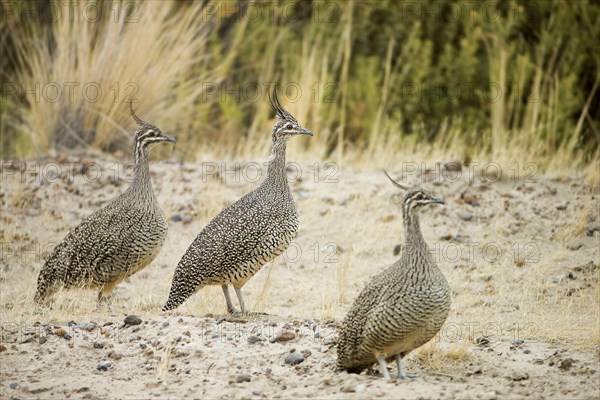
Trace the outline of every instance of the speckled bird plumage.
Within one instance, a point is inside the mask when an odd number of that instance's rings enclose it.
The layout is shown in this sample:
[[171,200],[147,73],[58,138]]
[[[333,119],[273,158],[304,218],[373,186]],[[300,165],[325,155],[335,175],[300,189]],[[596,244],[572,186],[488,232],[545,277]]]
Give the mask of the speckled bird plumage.
[[270,101],[277,117],[272,132],[273,145],[271,155],[269,159],[267,176],[260,186],[223,210],[201,231],[189,247],[176,267],[168,299],[162,310],[175,309],[204,285],[221,285],[225,295],[228,311],[232,313],[235,311],[229,296],[227,285],[231,284],[235,288],[242,312],[246,312],[241,293],[242,286],[267,263],[285,251],[296,235],[299,225],[299,215],[287,181],[285,158],[287,140],[294,135],[303,134],[312,136],[311,132],[301,127],[294,117],[282,107],[275,92]]
[[56,247],[45,263],[39,275],[35,299],[37,303],[46,302],[59,288],[78,287],[88,287],[100,289],[98,300],[106,300],[118,283],[149,265],[159,252],[166,238],[168,226],[166,219],[156,199],[151,184],[148,161],[148,152],[153,145],[160,142],[176,142],[173,138],[162,133],[159,128],[138,118],[131,109],[132,115],[139,124],[134,137],[134,178],[132,184],[126,191],[103,208],[95,212],[70,231],[67,235]]
[[401,258],[394,264],[373,278],[359,295],[344,320],[339,332],[337,369],[357,373],[379,361],[384,376],[388,377],[384,360],[395,357],[398,365],[398,376],[404,378],[400,360],[413,350],[428,342],[437,334],[445,321],[449,312],[451,300],[451,291],[444,276],[436,264],[422,235],[419,224],[418,209],[427,204],[444,204],[441,200],[420,188],[408,190],[404,197],[402,205],[406,246]]

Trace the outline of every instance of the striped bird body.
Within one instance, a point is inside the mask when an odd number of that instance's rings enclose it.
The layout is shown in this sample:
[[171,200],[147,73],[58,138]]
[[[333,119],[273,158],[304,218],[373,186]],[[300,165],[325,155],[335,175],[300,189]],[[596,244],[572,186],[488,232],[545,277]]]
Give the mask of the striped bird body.
[[413,350],[428,342],[439,332],[449,313],[451,301],[451,291],[444,276],[436,264],[420,231],[417,209],[427,204],[442,202],[420,188],[406,193],[403,202],[403,206],[406,246],[401,258],[394,264],[373,278],[361,292],[343,322],[339,332],[337,369],[358,373],[382,359],[396,357],[403,358]]
[[134,155],[135,159],[133,183],[126,191],[103,208],[95,212],[70,231],[67,235],[56,247],[44,265],[40,273],[35,298],[36,302],[46,302],[58,289],[74,287],[100,288],[99,299],[107,299],[114,287],[124,279],[143,269],[155,259],[165,241],[168,227],[166,219],[156,199],[151,185],[148,162],[148,151],[156,143],[167,141],[174,142],[173,138],[165,135],[155,126],[137,118],[131,110],[139,125],[134,138]]
[[[293,201],[289,192],[282,190],[280,196],[272,197],[271,201],[265,201],[265,193],[272,191],[268,184],[264,184],[255,191],[251,192],[224,210],[207,225],[192,243],[182,258],[175,272],[171,292],[181,295],[181,303],[204,285],[216,285],[231,284],[235,287],[241,287],[266,264],[285,251],[296,235],[300,223],[296,207],[281,207],[281,205],[292,205]],[[189,266],[201,266],[201,270],[190,274]]]
[[299,125],[295,118],[281,107],[275,95],[275,100],[272,104],[276,114],[276,120],[272,133],[273,145],[266,179],[258,188],[244,196],[221,212],[202,230],[191,244],[177,265],[168,298],[163,310],[171,310],[178,307],[197,291],[206,285],[221,285],[224,291],[229,312],[235,312],[227,290],[227,285],[231,284],[235,288],[242,312],[246,312],[241,293],[242,286],[266,264],[284,252],[297,234],[299,223],[298,212],[288,184],[286,171],[285,156],[287,141],[289,137],[300,134],[313,135]]

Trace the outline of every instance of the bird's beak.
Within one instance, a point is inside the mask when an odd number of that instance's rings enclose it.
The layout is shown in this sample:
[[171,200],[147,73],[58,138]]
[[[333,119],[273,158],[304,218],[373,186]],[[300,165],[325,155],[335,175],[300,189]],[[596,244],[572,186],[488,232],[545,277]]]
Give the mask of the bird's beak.
[[296,134],[300,134],[304,135],[313,136],[313,133],[309,130],[304,128],[300,128],[297,132]]
[[162,140],[169,142],[176,143],[176,141],[174,137],[166,135],[164,135],[164,139]]
[[431,204],[439,204],[444,205],[446,204],[444,200],[441,199],[436,197],[432,197],[430,201]]

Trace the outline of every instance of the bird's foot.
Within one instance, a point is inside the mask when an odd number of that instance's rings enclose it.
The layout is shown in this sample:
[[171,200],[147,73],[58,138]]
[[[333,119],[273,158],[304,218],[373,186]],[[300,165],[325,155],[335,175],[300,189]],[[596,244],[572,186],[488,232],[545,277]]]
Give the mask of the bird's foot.
[[239,316],[243,314],[238,310],[235,308],[232,307],[227,309],[228,314],[230,314],[232,316]]
[[235,308],[232,307],[227,309],[228,313],[232,316],[238,317],[243,316],[262,316],[269,315],[268,313],[262,312],[243,310],[245,311],[240,311]]
[[117,311],[113,306],[112,300],[113,298],[112,296],[108,298],[102,297],[97,303],[95,310],[95,312],[106,312],[109,314],[114,315]]
[[265,312],[249,311],[245,311],[243,314],[243,315],[248,316],[265,316],[269,315],[269,314]]
[[407,381],[414,380],[417,378],[417,374],[411,373],[402,373],[404,374],[399,374],[397,378],[398,381]]

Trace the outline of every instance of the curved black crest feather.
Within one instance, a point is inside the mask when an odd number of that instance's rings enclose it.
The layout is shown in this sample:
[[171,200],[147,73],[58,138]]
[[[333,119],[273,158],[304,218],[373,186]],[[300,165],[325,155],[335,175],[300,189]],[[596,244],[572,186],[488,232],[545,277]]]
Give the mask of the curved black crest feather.
[[136,115],[133,109],[133,105],[132,107],[133,102],[131,100],[129,103],[130,107],[130,111],[132,116],[136,121],[138,124],[142,124],[146,122],[144,121]]
[[285,119],[290,117],[290,114],[284,109],[279,100],[277,93],[277,87],[276,84],[273,88],[273,94],[269,93],[269,100],[273,110],[275,112],[276,116],[280,118],[281,119]]
[[409,189],[405,186],[404,186],[392,179],[385,169],[383,170],[385,174],[392,183],[399,188],[403,190],[407,190]]

